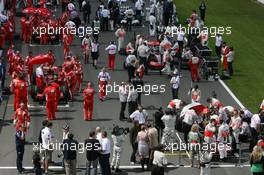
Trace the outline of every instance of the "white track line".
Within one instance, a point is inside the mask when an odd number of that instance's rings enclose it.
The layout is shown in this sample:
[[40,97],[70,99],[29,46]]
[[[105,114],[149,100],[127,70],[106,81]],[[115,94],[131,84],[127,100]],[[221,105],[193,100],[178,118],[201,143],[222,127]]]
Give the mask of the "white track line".
[[[176,130],[176,134],[178,138],[180,141],[180,142],[184,143],[183,142],[177,131]],[[190,160],[191,158],[191,157],[188,151],[186,150],[185,150],[187,155]]]
[[[29,103],[28,108],[34,109],[35,108],[46,108],[46,106],[42,105],[30,105]],[[65,105],[59,105],[56,107],[61,108],[69,108],[70,107],[69,103]]]
[[38,44],[29,44],[30,47],[36,47],[37,45],[37,47],[50,46],[54,46],[58,47],[62,45],[60,44],[49,45],[51,44],[44,45]]
[[[237,165],[233,164],[227,164],[225,165],[211,165],[212,168],[234,168],[238,167]],[[138,169],[142,167],[139,165],[135,165],[133,166],[121,166],[118,168],[123,169]],[[2,166],[1,165],[0,170],[9,170],[16,169],[16,166]],[[60,170],[64,168],[60,166],[59,166],[50,166],[49,169],[54,170]],[[180,168],[177,166],[173,165],[169,165],[166,167],[171,168]],[[179,167],[186,168],[191,168],[191,166],[189,165],[184,165],[186,166],[181,166]],[[26,166],[23,168],[28,169],[33,169],[33,167],[31,166]],[[241,166],[245,167],[250,167],[250,165],[248,164],[246,164]],[[76,167],[79,168],[86,168],[84,167]]]
[[242,108],[246,108],[245,107],[241,102],[234,94],[230,89],[224,82],[224,81],[220,79],[218,80],[219,82],[225,89],[236,102],[240,107],[240,108],[244,109]]

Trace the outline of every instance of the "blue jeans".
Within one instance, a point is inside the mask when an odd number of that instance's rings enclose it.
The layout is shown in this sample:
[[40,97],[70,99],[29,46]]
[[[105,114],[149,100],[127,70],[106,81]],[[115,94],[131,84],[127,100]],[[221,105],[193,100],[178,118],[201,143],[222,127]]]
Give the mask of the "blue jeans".
[[17,167],[17,169],[20,173],[23,169],[22,162],[23,162],[24,150],[24,145],[16,145],[17,158],[16,161]]
[[85,175],[97,175],[97,171],[98,159],[97,159],[93,161],[87,161],[86,167],[86,171]]

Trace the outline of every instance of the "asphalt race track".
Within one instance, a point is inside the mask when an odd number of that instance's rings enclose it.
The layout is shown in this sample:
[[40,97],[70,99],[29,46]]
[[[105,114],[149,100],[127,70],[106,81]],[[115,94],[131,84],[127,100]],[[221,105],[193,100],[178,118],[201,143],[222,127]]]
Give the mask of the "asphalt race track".
[[[92,81],[97,92],[95,96],[94,113],[92,121],[86,122],[83,119],[83,99],[82,94],[77,94],[74,101],[69,103],[69,107],[61,107],[56,114],[57,119],[53,121],[53,129],[54,137],[57,142],[61,142],[62,138],[62,126],[66,123],[70,125],[71,131],[75,134],[75,138],[80,142],[84,142],[87,137],[90,130],[94,130],[96,126],[100,126],[104,130],[111,132],[114,124],[124,127],[131,127],[132,124],[125,121],[119,122],[119,115],[120,105],[117,93],[110,93],[104,102],[100,102],[98,93],[97,78],[100,69],[94,69],[91,64],[84,65],[84,79],[83,90],[87,81]],[[11,119],[13,113],[13,96],[10,96],[7,103],[3,101],[0,111],[0,119],[3,120],[0,124],[0,175],[13,175],[17,173],[16,168],[16,158],[14,130]],[[172,97],[168,77],[165,75],[161,75],[157,72],[151,72],[144,77],[145,84],[166,85],[166,89],[165,93],[154,93],[142,96],[142,105],[146,108],[151,120],[156,108],[167,106]],[[26,139],[29,143],[26,147],[23,164],[26,168],[32,166],[31,160],[33,153],[32,149],[33,147],[32,143],[38,141],[39,132],[41,128],[41,123],[46,117],[46,110],[30,100],[30,105],[34,106],[30,108],[31,126]],[[199,82],[199,87],[202,92],[202,103],[206,103],[206,98],[211,95],[212,90],[217,92],[218,98],[226,105],[239,106],[236,102],[219,82],[211,82],[203,80]],[[21,51],[23,57],[26,57],[29,51],[32,51],[34,55],[47,52],[50,48],[54,52],[56,59],[56,65],[62,65],[63,61],[63,45],[30,45],[22,43],[18,38],[15,42],[17,49]],[[242,157],[242,164],[247,165],[243,167],[236,167],[237,159],[232,159],[227,163],[214,162],[214,168],[212,168],[212,175],[218,175],[222,174],[226,175],[237,174],[246,175],[250,174],[247,160],[248,154],[243,152]],[[169,156],[170,164],[167,173],[171,175],[180,174],[199,174],[199,169],[189,167],[190,163],[188,156],[185,152],[181,152],[181,157],[179,161],[179,153]],[[121,160],[121,169],[125,171],[118,174],[141,175],[149,175],[151,172],[141,172],[140,164],[131,166],[129,161],[132,150],[128,137],[127,138]],[[108,45],[110,41],[117,41],[114,32],[101,32],[99,38],[100,48],[99,67],[107,66],[107,54],[104,49]],[[125,56],[116,55],[116,71],[109,71],[112,78],[112,83],[119,83],[123,81],[127,81],[127,73],[122,67]],[[189,71],[184,70],[181,80],[181,84],[179,92],[179,98],[189,103],[191,98],[188,94],[191,83],[190,75]],[[132,32],[127,32],[126,43],[135,36],[133,34],[143,34],[147,35],[148,31],[148,26],[146,23],[145,27],[132,28]],[[57,162],[51,169],[50,174],[64,174],[60,166],[61,159],[57,157],[58,151],[53,151],[53,161]],[[84,174],[85,162],[85,154],[80,152],[77,156],[78,175]],[[76,36],[73,45],[70,49],[74,55],[78,55],[81,58],[81,39]],[[97,0],[91,0],[92,8],[92,20],[98,4]],[[21,31],[18,24],[17,26],[17,32]],[[179,162],[185,166],[178,167]],[[7,86],[10,81],[10,77],[8,77]],[[60,14],[60,7],[56,13]],[[3,115],[6,108],[5,116]],[[129,115],[126,112],[126,117]],[[81,59],[82,62],[85,60]]]

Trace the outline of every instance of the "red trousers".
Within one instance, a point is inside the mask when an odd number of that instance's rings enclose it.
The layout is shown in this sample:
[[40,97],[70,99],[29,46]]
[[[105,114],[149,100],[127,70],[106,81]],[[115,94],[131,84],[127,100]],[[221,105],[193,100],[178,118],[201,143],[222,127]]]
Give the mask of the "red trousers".
[[223,60],[223,68],[224,70],[228,70],[228,68],[227,57],[224,57]]
[[4,49],[2,48],[4,48],[5,39],[5,35],[4,34],[0,34],[0,48]]
[[73,99],[76,86],[76,82],[72,82],[71,86],[70,87],[71,95],[72,99]]
[[27,7],[32,7],[33,5],[33,0],[27,0]]
[[93,101],[89,102],[84,102],[84,109],[83,107],[84,113],[84,120],[92,120],[93,108]]
[[15,111],[19,108],[21,103],[24,103],[26,108],[27,108],[27,96],[19,96],[15,95],[14,98],[14,111]]
[[47,101],[46,104],[47,118],[48,120],[52,120],[56,119],[55,115],[56,107],[57,109],[56,104],[58,103],[54,100],[52,101]]
[[109,54],[108,59],[108,68],[112,70],[114,70],[115,64],[115,54]]
[[25,43],[29,43],[30,42],[31,34],[29,29],[25,29],[25,31],[23,33],[23,39]]
[[100,93],[99,98],[102,99],[106,96],[106,89],[107,81],[100,81],[99,86],[99,91]]
[[191,71],[191,77],[193,81],[195,81],[199,80],[198,68],[192,68]]
[[36,85],[38,89],[42,92],[43,91],[45,87],[45,83],[43,77],[36,77]]
[[66,58],[66,56],[69,52],[69,47],[68,46],[64,46],[64,61]]

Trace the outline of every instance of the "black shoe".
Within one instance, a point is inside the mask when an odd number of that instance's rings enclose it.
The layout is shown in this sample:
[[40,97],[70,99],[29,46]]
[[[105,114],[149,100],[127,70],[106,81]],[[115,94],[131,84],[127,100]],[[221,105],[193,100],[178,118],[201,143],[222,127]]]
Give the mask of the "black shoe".
[[20,170],[18,170],[19,174],[25,174],[25,169],[23,168]]
[[111,169],[114,170],[115,170],[114,166],[112,166]]
[[129,119],[125,117],[121,117],[120,120],[120,121],[127,120]]
[[116,168],[115,171],[116,173],[121,172],[123,171],[118,168]]

